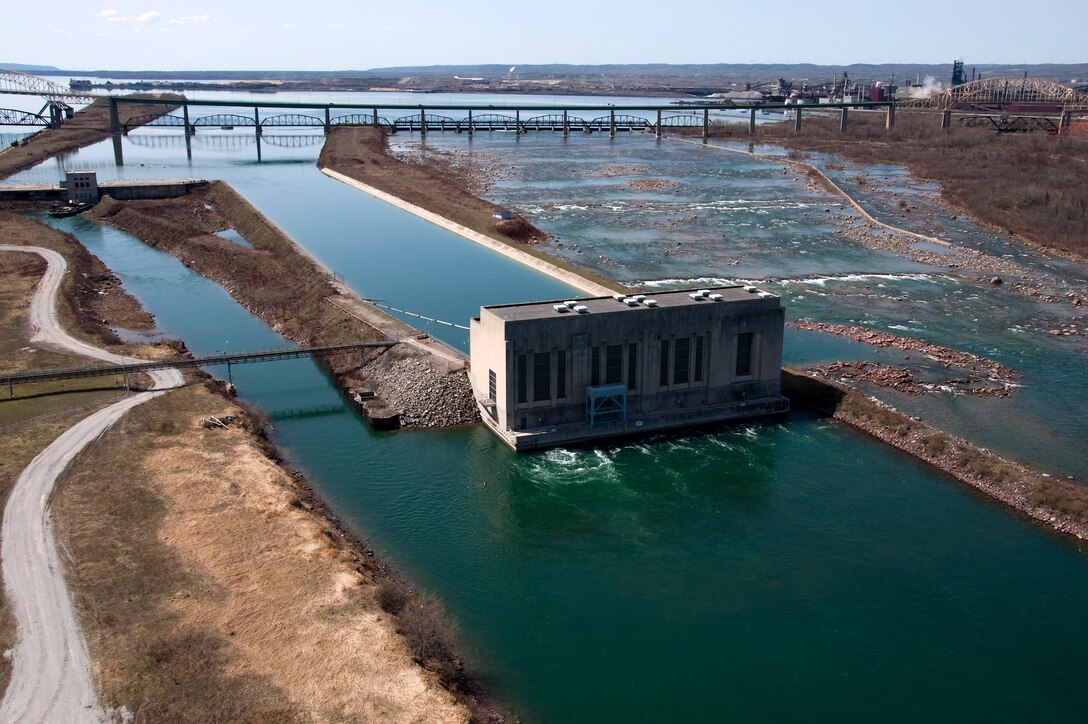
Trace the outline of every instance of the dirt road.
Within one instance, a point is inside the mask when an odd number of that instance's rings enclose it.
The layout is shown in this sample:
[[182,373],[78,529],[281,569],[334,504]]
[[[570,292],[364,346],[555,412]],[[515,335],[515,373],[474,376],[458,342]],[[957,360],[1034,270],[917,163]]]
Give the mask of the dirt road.
[[[0,554],[5,590],[16,621],[18,640],[12,654],[14,660],[12,677],[0,707],[0,721],[41,722],[73,722],[102,721],[105,717],[95,695],[90,660],[63,577],[63,567],[53,536],[49,504],[56,479],[79,452],[132,408],[182,383],[182,377],[176,369],[150,373],[154,381],[154,391],[135,394],[82,420],[59,437],[30,463],[15,483],[4,511]],[[56,294],[67,267],[64,257],[54,251],[39,247],[0,245],[0,252],[37,253],[49,263],[31,305],[30,316],[35,332],[33,340],[106,362],[123,364],[126,359],[69,336],[59,325],[56,312]]]

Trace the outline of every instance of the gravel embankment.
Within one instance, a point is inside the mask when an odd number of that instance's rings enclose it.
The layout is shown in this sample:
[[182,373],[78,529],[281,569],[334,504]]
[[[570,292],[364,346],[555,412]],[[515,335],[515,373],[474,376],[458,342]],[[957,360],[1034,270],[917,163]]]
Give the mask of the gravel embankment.
[[449,372],[439,368],[422,358],[404,355],[398,352],[387,352],[362,369],[361,374],[377,397],[400,412],[401,427],[408,429],[440,428],[474,423],[480,420],[466,371]]

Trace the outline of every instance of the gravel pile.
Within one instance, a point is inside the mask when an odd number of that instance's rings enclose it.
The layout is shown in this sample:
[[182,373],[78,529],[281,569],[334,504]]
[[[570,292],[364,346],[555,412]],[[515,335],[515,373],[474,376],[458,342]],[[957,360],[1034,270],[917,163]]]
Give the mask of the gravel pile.
[[385,353],[361,370],[364,378],[377,397],[391,407],[399,411],[401,427],[408,429],[439,428],[474,423],[480,420],[469,380],[465,371],[448,372],[435,366],[423,358],[395,353]]

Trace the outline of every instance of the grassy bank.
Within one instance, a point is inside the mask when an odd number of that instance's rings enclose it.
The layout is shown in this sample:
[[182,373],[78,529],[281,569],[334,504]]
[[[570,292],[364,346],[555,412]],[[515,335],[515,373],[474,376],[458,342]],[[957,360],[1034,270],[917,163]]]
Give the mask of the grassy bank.
[[[417,666],[407,644],[396,632],[400,622],[384,611],[378,598],[382,577],[376,565],[324,517],[315,513],[307,488],[272,459],[252,415],[202,385],[193,385],[158,398],[133,411],[84,453],[77,468],[67,473],[55,502],[59,539],[73,560],[69,578],[96,669],[101,700],[111,708],[125,707],[141,721],[467,721],[470,714],[437,682],[438,677]],[[234,420],[227,429],[200,425],[208,415]]]
[[[17,146],[0,150],[0,179],[32,167],[45,160],[108,139],[110,134],[109,102],[104,99],[96,99],[93,103],[78,111],[73,118],[65,120],[59,128],[44,130]],[[178,106],[119,104],[118,115],[122,125],[141,116],[166,115]],[[157,94],[151,97],[181,100],[179,96]]]
[[[124,230],[151,245],[171,253],[192,269],[224,287],[239,303],[271,325],[280,334],[302,345],[326,345],[364,341],[381,341],[386,337],[378,330],[326,303],[325,299],[336,292],[331,277],[310,258],[304,255],[287,236],[225,183],[216,181],[205,188],[197,189],[186,196],[175,199],[120,202],[107,197],[91,213],[92,218]],[[375,352],[344,354],[329,359],[330,370],[337,375],[349,374],[374,356]],[[250,249],[214,234],[232,228],[250,243]]]
[[884,129],[884,114],[852,113],[847,132],[840,132],[838,118],[806,114],[801,132],[794,134],[792,122],[760,124],[753,136],[741,125],[714,125],[712,137],[748,142],[778,144],[794,150],[827,152],[857,163],[890,163],[906,165],[915,176],[939,183],[944,199],[964,209],[981,222],[1015,234],[1038,246],[1088,260],[1088,187],[1082,182],[1088,170],[1088,141],[1053,136],[1044,132],[997,134],[990,126],[940,128],[940,114],[899,112],[894,130]]
[[783,369],[783,391],[795,406],[808,408],[846,423],[935,467],[964,483],[1012,507],[1046,526],[1081,539],[1088,539],[1088,486],[1071,480],[1062,480],[1030,469],[961,438],[936,429],[845,386],[811,377],[800,372]]
[[[146,331],[154,328],[154,319],[122,288],[118,279],[102,262],[71,237],[43,224],[13,213],[0,210],[0,234],[6,244],[43,246],[61,253],[70,267],[61,285],[57,306],[61,322],[71,334],[93,344],[121,354],[151,358],[176,355],[184,349],[175,344],[122,344],[112,328]],[[0,336],[0,373],[80,366],[86,364],[87,359],[29,342],[32,334],[27,317],[30,298],[46,267],[45,261],[36,254],[4,252],[0,254],[0,322],[7,333]],[[7,388],[0,392],[0,427],[119,394],[124,389],[124,376],[115,375],[96,378],[55,381],[17,386],[14,390],[14,399],[9,399]],[[145,376],[135,376],[136,387],[146,384]]]

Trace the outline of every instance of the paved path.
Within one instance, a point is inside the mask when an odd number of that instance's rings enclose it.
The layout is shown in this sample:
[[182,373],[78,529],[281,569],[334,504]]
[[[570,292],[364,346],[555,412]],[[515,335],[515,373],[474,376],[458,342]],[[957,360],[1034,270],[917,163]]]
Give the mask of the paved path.
[[[106,719],[95,694],[90,660],[63,577],[63,566],[54,540],[49,504],[56,480],[79,452],[132,408],[182,383],[182,375],[176,369],[152,372],[154,391],[135,394],[95,413],[73,426],[33,459],[17,479],[4,510],[0,554],[5,591],[17,625],[17,642],[13,651],[14,665],[11,680],[0,707],[0,722],[97,722]],[[0,252],[37,253],[49,263],[31,304],[30,317],[35,333],[32,340],[107,362],[123,365],[125,359],[70,336],[58,325],[55,296],[66,269],[66,262],[58,252],[38,247],[0,245]]]

